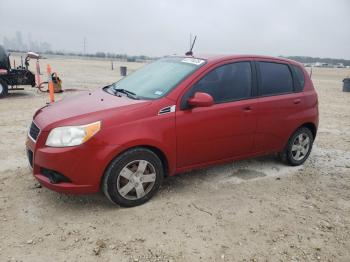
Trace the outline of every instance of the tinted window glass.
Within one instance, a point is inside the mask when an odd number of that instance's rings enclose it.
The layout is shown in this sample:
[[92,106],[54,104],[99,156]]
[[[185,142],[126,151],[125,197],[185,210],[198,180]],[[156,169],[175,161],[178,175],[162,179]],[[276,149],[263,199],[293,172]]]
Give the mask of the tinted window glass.
[[295,91],[302,91],[304,88],[305,81],[304,74],[303,70],[298,66],[294,66],[293,64],[293,66],[297,79],[297,90]]
[[288,66],[284,64],[275,63],[267,62],[258,62],[260,70],[261,78],[260,95],[272,95],[293,92],[293,82],[291,73]]
[[191,96],[196,92],[204,92],[210,94],[213,98],[216,103],[243,99],[251,97],[252,75],[250,62],[238,62],[236,63],[228,64],[217,68],[209,73],[193,86],[190,92],[189,96]]

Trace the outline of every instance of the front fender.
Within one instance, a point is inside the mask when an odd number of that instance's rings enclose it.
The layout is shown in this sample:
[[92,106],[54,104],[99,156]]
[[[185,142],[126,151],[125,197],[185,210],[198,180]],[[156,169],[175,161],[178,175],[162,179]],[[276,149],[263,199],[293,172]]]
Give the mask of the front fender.
[[104,140],[103,142],[109,145],[115,145],[114,149],[109,153],[106,167],[116,157],[127,150],[131,148],[143,146],[155,148],[162,152],[166,159],[168,164],[169,175],[173,175],[175,173],[176,165],[176,142],[175,119],[175,114],[168,114],[166,115],[156,116],[113,127],[106,130],[99,136]]

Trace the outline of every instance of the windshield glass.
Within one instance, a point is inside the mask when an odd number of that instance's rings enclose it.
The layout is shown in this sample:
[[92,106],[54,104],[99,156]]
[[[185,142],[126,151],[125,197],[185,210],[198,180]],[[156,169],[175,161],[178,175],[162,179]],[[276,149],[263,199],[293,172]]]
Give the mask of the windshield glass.
[[110,88],[115,89],[123,89],[133,93],[138,97],[146,99],[156,99],[162,97],[183,80],[184,78],[192,73],[205,63],[205,60],[192,58],[176,57],[169,58],[163,58],[149,64],[117,82],[113,84]]

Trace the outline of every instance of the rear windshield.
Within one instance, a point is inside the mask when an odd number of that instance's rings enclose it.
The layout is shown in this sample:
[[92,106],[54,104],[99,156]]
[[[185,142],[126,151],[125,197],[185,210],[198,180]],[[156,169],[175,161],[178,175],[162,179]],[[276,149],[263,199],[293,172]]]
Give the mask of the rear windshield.
[[200,67],[205,64],[205,60],[193,58],[177,57],[173,57],[169,58],[162,58],[143,67],[135,72],[115,83],[110,88],[123,89],[134,93],[138,97],[142,99],[156,99],[165,95],[175,87],[186,77],[194,72]]

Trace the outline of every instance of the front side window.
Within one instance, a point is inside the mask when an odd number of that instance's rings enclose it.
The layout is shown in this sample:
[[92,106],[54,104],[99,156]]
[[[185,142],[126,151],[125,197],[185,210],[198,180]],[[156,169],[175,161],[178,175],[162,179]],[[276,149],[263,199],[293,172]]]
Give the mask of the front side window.
[[210,94],[213,98],[215,103],[219,103],[238,100],[239,100],[251,97],[252,83],[252,74],[250,62],[235,62],[237,63],[227,64],[219,67],[210,72],[192,87],[190,93],[187,97],[191,97],[196,92],[202,92]]
[[143,99],[156,99],[162,97],[175,87],[186,77],[194,72],[203,65],[204,65],[206,61],[202,59],[182,57],[171,57],[160,59],[145,66],[140,69],[117,82],[111,85],[110,89],[122,90],[126,90],[133,93],[136,96]]
[[283,94],[293,92],[293,82],[292,75],[289,68],[286,64],[275,63],[271,62],[257,62],[260,70],[260,77],[261,81],[260,90],[260,95],[264,96],[268,95],[272,95]]

